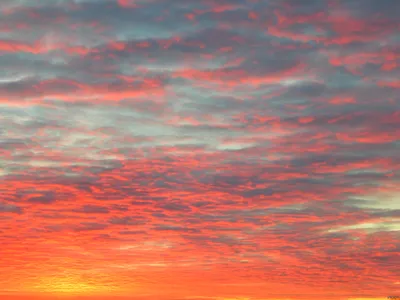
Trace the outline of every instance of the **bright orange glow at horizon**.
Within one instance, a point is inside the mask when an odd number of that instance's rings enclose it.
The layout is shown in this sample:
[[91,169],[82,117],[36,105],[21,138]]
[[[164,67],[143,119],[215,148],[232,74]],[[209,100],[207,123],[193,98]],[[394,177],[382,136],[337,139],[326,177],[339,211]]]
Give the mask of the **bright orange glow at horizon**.
[[110,286],[103,286],[99,283],[93,282],[88,281],[81,278],[61,277],[63,278],[55,277],[50,278],[40,278],[40,282],[41,283],[31,288],[39,293],[49,293],[55,295],[73,296],[92,295],[111,294],[119,290],[114,287]]

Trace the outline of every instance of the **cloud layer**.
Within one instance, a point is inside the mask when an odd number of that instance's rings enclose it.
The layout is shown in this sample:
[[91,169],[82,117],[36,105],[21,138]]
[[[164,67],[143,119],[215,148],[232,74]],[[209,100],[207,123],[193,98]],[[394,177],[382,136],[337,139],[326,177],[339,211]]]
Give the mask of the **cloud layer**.
[[0,290],[8,295],[39,294],[87,294],[135,296],[145,299],[334,299],[373,298],[399,294],[400,128],[400,37],[399,2],[390,0],[319,1],[269,0],[184,0],[69,0],[47,1],[2,0],[0,7]]

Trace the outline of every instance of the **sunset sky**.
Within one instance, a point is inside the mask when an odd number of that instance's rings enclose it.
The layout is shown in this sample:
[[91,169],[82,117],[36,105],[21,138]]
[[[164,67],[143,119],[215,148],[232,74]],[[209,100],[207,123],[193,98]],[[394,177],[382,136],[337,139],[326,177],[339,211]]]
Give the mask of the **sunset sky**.
[[56,299],[213,300],[381,300],[400,295],[400,0],[0,0],[0,300]]

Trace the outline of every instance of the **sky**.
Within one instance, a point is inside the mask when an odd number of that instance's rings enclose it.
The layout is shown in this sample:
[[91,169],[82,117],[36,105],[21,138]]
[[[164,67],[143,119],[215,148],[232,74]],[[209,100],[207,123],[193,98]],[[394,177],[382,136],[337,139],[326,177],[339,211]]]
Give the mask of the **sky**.
[[0,300],[50,299],[215,300],[382,300],[400,293],[400,1],[390,0],[20,0],[0,0]]

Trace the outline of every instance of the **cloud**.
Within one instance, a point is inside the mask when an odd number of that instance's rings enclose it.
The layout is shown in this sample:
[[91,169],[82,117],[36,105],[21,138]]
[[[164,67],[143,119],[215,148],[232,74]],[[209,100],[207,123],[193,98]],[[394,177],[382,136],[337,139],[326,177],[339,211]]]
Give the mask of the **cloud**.
[[107,289],[121,296],[137,295],[138,299],[249,299],[324,299],[377,298],[398,291],[396,263],[398,253],[400,160],[398,146],[400,135],[398,4],[388,0],[320,1],[315,0],[227,1],[95,0],[23,1],[2,1],[0,8],[0,290],[32,295],[51,291],[48,277],[62,285],[99,288],[99,297],[108,297]]
[[18,206],[10,204],[1,203],[0,208],[0,212],[3,213],[16,213],[18,214],[23,212],[22,208]]

